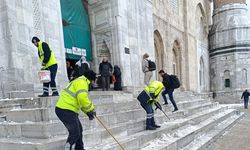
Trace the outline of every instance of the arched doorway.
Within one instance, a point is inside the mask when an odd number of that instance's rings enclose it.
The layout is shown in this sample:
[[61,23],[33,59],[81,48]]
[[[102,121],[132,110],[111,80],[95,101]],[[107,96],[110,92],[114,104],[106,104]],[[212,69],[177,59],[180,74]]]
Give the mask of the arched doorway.
[[181,50],[179,42],[176,40],[175,40],[173,45],[172,52],[173,58],[172,56],[173,60],[172,66],[173,68],[173,74],[175,74],[181,81],[182,79],[181,64]]
[[158,71],[162,69],[164,69],[164,47],[163,43],[162,38],[158,30],[155,30],[154,33],[154,43],[155,51],[156,57],[155,55],[157,68],[156,70],[156,74],[157,72],[156,78],[159,79]]

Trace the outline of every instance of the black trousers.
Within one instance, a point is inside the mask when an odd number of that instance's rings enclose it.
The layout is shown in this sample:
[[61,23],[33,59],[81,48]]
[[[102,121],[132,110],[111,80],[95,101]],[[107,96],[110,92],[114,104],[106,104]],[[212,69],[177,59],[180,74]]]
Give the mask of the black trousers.
[[[57,106],[55,109],[56,114],[61,121],[62,121],[64,125],[67,129],[69,133],[69,135],[66,142],[70,144],[70,149],[68,150],[84,150],[84,145],[82,139],[82,133],[83,131],[81,123],[78,117],[78,114],[72,111],[58,108]],[[75,147],[75,149],[72,148]]]
[[49,93],[49,86],[50,86],[53,93],[58,93],[56,86],[55,77],[56,79],[57,69],[58,67],[56,63],[55,65],[53,65],[49,67],[48,68],[49,72],[50,71],[51,78],[51,82],[45,83],[43,83],[43,90],[44,94],[48,95]]
[[244,97],[244,108],[247,109],[248,109],[248,103],[249,99],[245,99]]
[[165,89],[162,93],[163,98],[165,102],[165,103],[169,103],[167,101],[166,94],[170,95],[169,96],[169,98],[174,107],[175,110],[179,109],[178,108],[173,97],[173,95],[174,89],[167,90]]
[[110,86],[110,76],[103,76],[101,77],[102,79],[102,88],[104,92],[105,88],[107,90],[109,90]]

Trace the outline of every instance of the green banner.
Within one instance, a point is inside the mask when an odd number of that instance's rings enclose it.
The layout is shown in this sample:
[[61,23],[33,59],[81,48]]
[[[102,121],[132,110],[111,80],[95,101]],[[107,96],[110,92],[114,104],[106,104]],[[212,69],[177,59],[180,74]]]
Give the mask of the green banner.
[[61,4],[61,8],[63,25],[64,43],[66,50],[66,58],[69,59],[80,59],[81,55],[86,55],[86,57],[88,61],[92,60],[92,56],[91,37],[91,33],[89,20],[87,8],[87,0],[60,0]]

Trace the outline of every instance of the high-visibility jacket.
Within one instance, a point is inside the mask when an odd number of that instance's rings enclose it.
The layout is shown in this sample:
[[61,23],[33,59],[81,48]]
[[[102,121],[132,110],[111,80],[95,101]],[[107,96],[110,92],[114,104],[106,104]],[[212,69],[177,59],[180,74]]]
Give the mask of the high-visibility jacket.
[[70,110],[76,113],[78,113],[80,109],[85,113],[87,113],[93,110],[94,110],[94,106],[88,96],[88,90],[90,82],[86,77],[82,76],[78,78],[69,83],[66,87],[60,94],[59,100],[58,101],[56,105],[56,107],[63,109]]
[[[56,61],[54,53],[51,51],[51,47],[50,50],[51,54],[49,60],[45,65],[44,67],[45,69],[55,64],[57,64],[57,61]],[[39,58],[41,64],[43,65],[44,57],[44,51],[42,47],[42,43],[40,40],[38,43]]]
[[149,93],[153,93],[155,97],[155,100],[158,101],[160,94],[164,87],[163,83],[159,81],[154,81],[152,82],[146,87],[144,89],[150,97],[150,100],[148,101],[152,100],[152,97],[150,96],[151,94]]

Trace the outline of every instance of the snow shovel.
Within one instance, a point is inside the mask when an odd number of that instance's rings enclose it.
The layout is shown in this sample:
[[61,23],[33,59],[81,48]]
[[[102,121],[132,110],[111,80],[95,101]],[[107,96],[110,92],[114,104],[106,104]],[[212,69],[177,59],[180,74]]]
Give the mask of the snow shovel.
[[100,119],[99,117],[95,116],[98,121],[105,129],[109,134],[111,136],[113,136],[111,137],[115,140],[122,150],[126,150],[124,148],[120,143],[113,135],[103,123]]

